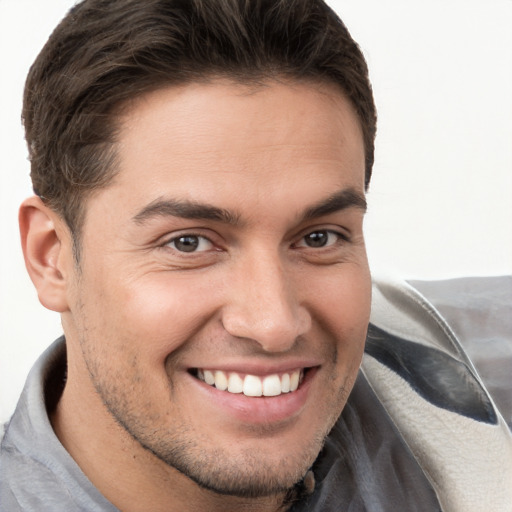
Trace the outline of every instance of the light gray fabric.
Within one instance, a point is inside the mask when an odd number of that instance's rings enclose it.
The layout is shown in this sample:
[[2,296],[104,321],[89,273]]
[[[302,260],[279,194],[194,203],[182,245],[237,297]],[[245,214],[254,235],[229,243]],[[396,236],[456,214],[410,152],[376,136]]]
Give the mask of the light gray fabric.
[[381,279],[374,282],[371,320],[377,330],[372,329],[362,367],[371,386],[435,488],[443,510],[466,512],[480,512],[487,509],[496,512],[511,512],[512,497],[512,435],[481,379],[450,326],[426,298],[408,284],[391,280]]
[[512,276],[493,276],[491,277],[469,277],[437,281],[411,281],[410,283],[430,301],[447,321],[465,349],[509,426],[512,430]]
[[48,348],[35,364],[30,373],[13,417],[6,427],[6,431],[1,445],[0,460],[0,511],[5,512],[73,512],[77,511],[98,512],[113,512],[117,511],[96,489],[82,472],[58,440],[54,433],[48,418],[45,405],[44,382],[52,379],[55,371],[63,372],[60,363],[65,355],[64,343],[62,338]]

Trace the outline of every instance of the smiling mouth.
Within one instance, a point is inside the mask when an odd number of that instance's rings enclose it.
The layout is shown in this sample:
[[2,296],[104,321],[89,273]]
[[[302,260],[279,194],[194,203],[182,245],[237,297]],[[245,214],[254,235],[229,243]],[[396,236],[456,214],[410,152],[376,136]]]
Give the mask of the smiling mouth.
[[248,397],[273,397],[288,393],[292,393],[298,389],[303,380],[308,368],[302,368],[287,372],[264,376],[259,376],[247,374],[243,375],[236,372],[225,372],[221,370],[195,369],[189,372],[194,376],[201,381],[221,391],[236,394],[242,394]]

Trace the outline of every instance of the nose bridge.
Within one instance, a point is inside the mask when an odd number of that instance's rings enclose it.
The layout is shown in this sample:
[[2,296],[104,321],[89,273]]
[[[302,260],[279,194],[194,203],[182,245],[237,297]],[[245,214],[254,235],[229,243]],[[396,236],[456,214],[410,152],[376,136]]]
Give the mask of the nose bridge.
[[223,325],[231,335],[242,338],[252,339],[260,344],[266,352],[281,352],[290,349],[299,335],[304,334],[310,327],[309,313],[300,303],[300,299],[296,294],[296,287],[290,272],[283,264],[279,250],[260,249],[237,264],[228,302],[223,315]]

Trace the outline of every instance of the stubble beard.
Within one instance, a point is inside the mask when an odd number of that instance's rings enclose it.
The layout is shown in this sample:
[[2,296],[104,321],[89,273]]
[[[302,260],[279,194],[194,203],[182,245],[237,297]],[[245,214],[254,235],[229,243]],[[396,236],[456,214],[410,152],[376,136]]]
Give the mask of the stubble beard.
[[[323,430],[288,454],[277,463],[271,463],[263,458],[257,450],[246,450],[238,452],[235,456],[211,445],[207,440],[198,439],[191,430],[184,425],[174,427],[171,431],[163,429],[157,430],[141,423],[139,419],[119,409],[119,400],[113,400],[106,394],[101,394],[103,402],[114,419],[137,443],[167,465],[193,481],[201,488],[219,495],[250,499],[255,499],[288,494],[297,484],[301,482],[322,449],[325,439],[338,417],[333,418]],[[268,436],[268,432],[262,430],[262,436]],[[341,389],[340,395],[346,395]]]
[[[324,427],[289,453],[277,462],[269,463],[257,449],[234,450],[235,455],[212,445],[211,440],[204,439],[185,423],[175,423],[171,429],[154,426],[165,422],[146,423],[145,418],[151,417],[155,419],[151,413],[144,414],[145,406],[139,407],[135,412],[123,387],[109,385],[96,377],[102,375],[88,365],[92,381],[104,405],[114,420],[141,446],[167,465],[196,483],[199,487],[220,495],[249,499],[262,498],[287,494],[302,480],[322,449],[326,437],[337,419],[348,394],[345,386],[339,389],[337,398],[333,398],[331,404],[337,401],[341,405],[328,415]],[[263,439],[271,435],[272,427],[261,426],[253,429],[251,435],[256,438],[260,435]],[[131,385],[126,389],[133,389]]]

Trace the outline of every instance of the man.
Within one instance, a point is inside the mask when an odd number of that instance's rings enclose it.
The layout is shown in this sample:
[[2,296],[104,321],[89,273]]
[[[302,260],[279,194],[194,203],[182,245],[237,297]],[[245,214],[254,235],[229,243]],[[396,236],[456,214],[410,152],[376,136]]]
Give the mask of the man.
[[[393,391],[379,390],[379,382],[390,383],[410,354],[453,371],[451,402],[444,393],[444,381],[418,393],[429,402],[483,425],[494,449],[511,447],[502,423],[476,376],[465,365],[464,355],[409,344],[371,326],[367,375],[359,371],[369,324],[371,287],[362,227],[372,166],[376,115],[364,58],[342,23],[323,2],[308,0],[266,1],[86,0],[73,8],[51,37],[30,71],[25,91],[24,116],[35,195],[24,202],[19,214],[26,265],[43,306],[61,313],[64,335],[36,363],[2,444],[1,510],[94,510],[153,511],[214,510],[438,510],[461,504],[460,486],[445,491],[434,463],[419,454],[406,427],[403,432],[381,404]],[[408,383],[417,380],[411,357]],[[508,495],[499,491],[495,503],[504,503]],[[383,375],[383,366],[395,369],[391,377]]]

